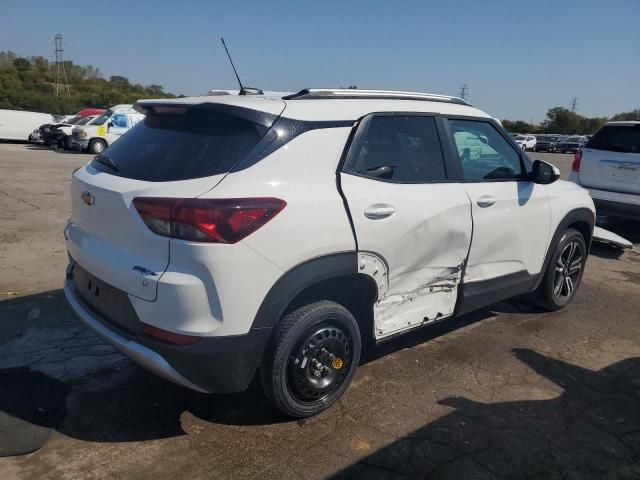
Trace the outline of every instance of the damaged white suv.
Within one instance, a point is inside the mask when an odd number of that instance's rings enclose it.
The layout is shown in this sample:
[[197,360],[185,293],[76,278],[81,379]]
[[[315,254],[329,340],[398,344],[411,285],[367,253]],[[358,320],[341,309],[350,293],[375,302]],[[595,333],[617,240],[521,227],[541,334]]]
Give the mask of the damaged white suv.
[[81,320],[117,349],[150,370],[178,384],[203,392],[232,392],[245,390],[258,371],[267,396],[281,412],[298,417],[313,415],[332,405],[347,388],[359,363],[363,342],[378,342],[516,295],[534,292],[547,309],[560,309],[572,299],[581,279],[593,232],[594,206],[588,192],[573,183],[558,181],[559,171],[540,160],[532,163],[497,121],[458,98],[427,94],[353,90],[305,90],[293,95],[226,95],[137,102],[136,109],[147,117],[94,160],[74,173],[72,187],[73,213],[64,231],[70,259],[65,290],[67,299]]

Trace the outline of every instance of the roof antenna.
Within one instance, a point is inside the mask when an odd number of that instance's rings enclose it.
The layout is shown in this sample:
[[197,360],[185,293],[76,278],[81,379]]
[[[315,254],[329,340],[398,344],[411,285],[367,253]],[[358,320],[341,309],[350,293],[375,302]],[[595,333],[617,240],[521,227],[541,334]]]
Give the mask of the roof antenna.
[[259,89],[249,87],[245,88],[242,83],[240,79],[234,64],[227,47],[223,37],[221,37],[222,43],[230,62],[240,87],[238,95],[262,95],[263,91]]

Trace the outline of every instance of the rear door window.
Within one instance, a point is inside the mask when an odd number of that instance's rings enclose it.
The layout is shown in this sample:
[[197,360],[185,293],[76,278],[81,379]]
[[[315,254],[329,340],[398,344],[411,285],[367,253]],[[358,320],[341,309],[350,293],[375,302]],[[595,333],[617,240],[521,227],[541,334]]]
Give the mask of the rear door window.
[[587,148],[612,151],[624,153],[640,153],[640,124],[630,124],[628,125],[606,125],[597,132],[585,146]]
[[120,176],[140,180],[158,182],[184,180],[210,176],[228,172],[244,155],[254,147],[266,131],[267,127],[229,113],[204,109],[179,107],[173,108],[164,108],[159,112],[152,112],[107,149],[102,156],[91,163],[96,169]]
[[345,172],[383,181],[414,183],[437,182],[446,180],[445,165],[435,120],[432,116],[410,115],[380,115],[368,116],[362,121],[345,165]]

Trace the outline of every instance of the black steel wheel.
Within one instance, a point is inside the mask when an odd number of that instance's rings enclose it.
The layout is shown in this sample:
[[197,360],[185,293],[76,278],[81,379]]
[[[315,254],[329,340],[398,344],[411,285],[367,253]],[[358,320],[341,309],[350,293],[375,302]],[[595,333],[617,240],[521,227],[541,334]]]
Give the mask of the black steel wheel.
[[311,328],[302,336],[303,340],[292,349],[287,367],[287,377],[292,394],[301,402],[314,402],[325,398],[338,389],[343,382],[351,363],[352,339],[339,327],[329,322]]
[[346,390],[354,375],[360,359],[361,345],[361,337],[358,325],[352,314],[339,304],[328,301],[321,301],[300,308],[290,313],[277,325],[263,362],[261,374],[264,391],[274,406],[287,415],[295,417],[305,417],[317,414],[331,406]]
[[574,229],[567,229],[561,236],[548,265],[542,281],[536,293],[540,304],[548,310],[558,310],[567,305],[573,298],[580,285],[588,253],[584,238],[580,232]]

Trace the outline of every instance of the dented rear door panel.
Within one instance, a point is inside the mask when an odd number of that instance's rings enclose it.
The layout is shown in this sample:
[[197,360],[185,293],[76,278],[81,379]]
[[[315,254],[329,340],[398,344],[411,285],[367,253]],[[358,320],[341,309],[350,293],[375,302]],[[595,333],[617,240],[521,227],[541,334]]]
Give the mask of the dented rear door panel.
[[378,300],[374,306],[375,336],[379,339],[453,315],[464,264],[470,248],[472,225],[470,200],[463,186],[458,183],[441,183],[407,184],[386,182],[341,172],[341,186],[351,213],[359,250],[359,272],[375,279],[378,289]]

